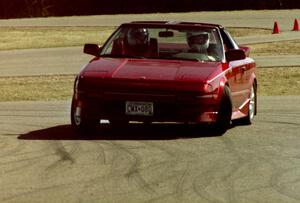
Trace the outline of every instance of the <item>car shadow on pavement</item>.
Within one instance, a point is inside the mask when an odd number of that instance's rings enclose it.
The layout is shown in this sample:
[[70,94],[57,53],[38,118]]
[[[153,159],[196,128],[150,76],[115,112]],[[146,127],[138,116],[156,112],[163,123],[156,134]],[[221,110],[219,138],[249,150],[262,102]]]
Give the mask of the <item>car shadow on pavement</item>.
[[204,126],[195,125],[173,124],[152,124],[148,125],[136,124],[131,124],[127,126],[121,127],[113,127],[108,124],[103,124],[96,129],[92,131],[83,132],[79,133],[74,130],[71,125],[61,125],[29,132],[25,134],[20,135],[17,139],[28,140],[159,140],[182,139],[200,138],[207,137],[211,137],[222,136],[224,133],[217,131],[210,126],[202,125]]

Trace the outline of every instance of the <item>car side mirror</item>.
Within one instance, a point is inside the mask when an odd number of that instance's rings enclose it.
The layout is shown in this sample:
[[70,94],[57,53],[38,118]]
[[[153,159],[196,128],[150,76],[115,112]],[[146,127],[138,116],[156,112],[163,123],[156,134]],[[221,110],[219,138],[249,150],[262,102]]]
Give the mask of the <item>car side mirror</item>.
[[226,59],[228,62],[237,60],[241,60],[246,58],[246,54],[244,50],[240,49],[233,49],[226,51]]
[[102,51],[102,47],[98,47],[100,46],[96,44],[85,44],[84,47],[83,51],[84,53],[92,55],[98,57],[100,54],[101,49]]

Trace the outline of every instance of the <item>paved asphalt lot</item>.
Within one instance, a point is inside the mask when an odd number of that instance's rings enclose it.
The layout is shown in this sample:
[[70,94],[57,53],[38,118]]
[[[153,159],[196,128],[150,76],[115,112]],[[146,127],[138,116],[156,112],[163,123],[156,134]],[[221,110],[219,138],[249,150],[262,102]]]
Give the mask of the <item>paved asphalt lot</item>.
[[83,47],[70,47],[65,48],[58,48],[36,49],[21,50],[5,51],[0,51],[0,76],[29,76],[36,75],[71,74],[77,74],[80,70],[84,64],[88,63],[88,61],[93,58],[91,55],[83,54],[82,50]]
[[299,148],[300,114],[300,96],[295,97],[259,97],[259,112],[252,126],[233,126],[222,136],[212,133],[205,127],[201,127],[177,125],[156,125],[145,127],[135,124],[127,128],[117,129],[111,129],[108,124],[104,125],[94,134],[87,134],[80,136],[74,133],[69,126],[69,108],[70,102],[26,102],[0,103],[0,180],[0,202],[184,202],[266,202],[279,203],[286,202],[295,203],[300,201],[300,155]]
[[[205,202],[279,202],[300,202],[300,154],[299,150],[300,120],[300,96],[286,97],[258,97],[259,111],[252,126],[233,126],[222,136],[211,132],[211,128],[203,127],[176,125],[158,125],[144,126],[134,124],[127,128],[113,129],[106,123],[94,134],[78,135],[71,130],[69,118],[70,101],[46,102],[0,102],[0,202]],[[80,47],[68,48],[10,51],[0,51],[0,76],[77,73],[90,56],[82,54]],[[195,14],[195,18],[204,19],[231,26],[272,27],[273,20],[277,18],[283,29],[289,30],[298,10],[293,11],[227,12]],[[14,25],[19,26],[46,25],[72,25],[77,24],[99,25],[108,21],[103,17],[94,16],[81,18],[49,18],[43,21],[39,19],[30,20],[26,19],[0,21],[0,26]],[[279,59],[264,57],[257,60],[259,65],[266,66]],[[291,60],[297,60],[298,56],[288,56],[280,59],[282,64],[288,65]],[[110,23],[120,21],[120,16],[113,16]],[[244,42],[253,43],[253,38],[246,38]],[[263,40],[270,40],[265,35]],[[129,18],[139,18],[134,15]]]

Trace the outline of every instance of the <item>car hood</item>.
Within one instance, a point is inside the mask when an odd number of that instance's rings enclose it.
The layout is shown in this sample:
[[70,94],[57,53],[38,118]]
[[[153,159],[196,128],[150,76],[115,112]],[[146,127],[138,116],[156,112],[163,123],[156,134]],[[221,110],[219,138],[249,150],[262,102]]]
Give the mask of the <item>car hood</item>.
[[113,58],[99,58],[91,61],[83,70],[81,74],[88,77],[121,79],[144,80],[176,81],[191,81],[204,82],[216,69],[222,65],[221,62],[201,62],[189,61],[169,60],[147,59],[135,59]]

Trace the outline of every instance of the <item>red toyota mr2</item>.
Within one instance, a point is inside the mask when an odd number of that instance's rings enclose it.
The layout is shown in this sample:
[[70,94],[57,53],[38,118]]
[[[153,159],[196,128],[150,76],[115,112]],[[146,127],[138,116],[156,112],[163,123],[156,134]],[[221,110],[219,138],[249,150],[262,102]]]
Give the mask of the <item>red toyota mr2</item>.
[[108,39],[102,47],[95,44],[86,44],[83,52],[95,56],[76,77],[74,85],[74,92],[71,110],[71,122],[74,127],[79,130],[92,128],[99,124],[101,119],[109,120],[111,124],[125,124],[131,121],[139,121],[147,123],[156,122],[211,123],[220,129],[225,131],[232,120],[239,120],[239,123],[251,124],[257,109],[257,95],[256,64],[253,59],[249,58],[249,47],[239,47],[228,32],[220,25],[200,23],[182,22],[141,21],[122,24]]

